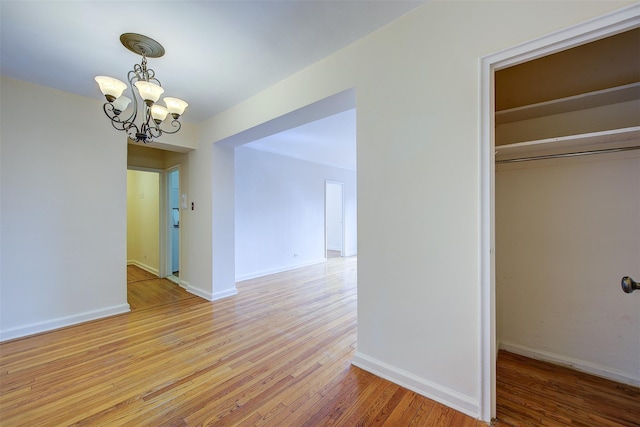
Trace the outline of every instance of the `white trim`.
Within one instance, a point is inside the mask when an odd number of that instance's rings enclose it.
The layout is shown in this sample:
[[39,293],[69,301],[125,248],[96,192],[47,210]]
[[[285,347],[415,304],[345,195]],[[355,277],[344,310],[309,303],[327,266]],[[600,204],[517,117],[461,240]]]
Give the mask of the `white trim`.
[[168,275],[167,271],[170,269],[167,264],[166,254],[168,245],[167,238],[168,238],[166,229],[169,221],[169,216],[167,211],[168,199],[168,191],[167,187],[168,175],[164,170],[159,172],[158,217],[158,276],[164,278]]
[[[178,172],[178,208],[181,221],[185,214],[182,210],[187,210],[182,207],[182,193],[183,187],[182,183],[183,177],[180,163],[164,170],[162,176],[162,181],[165,187],[161,189],[161,204],[160,213],[162,214],[160,224],[160,258],[162,266],[160,269],[163,277],[170,278],[173,274],[173,243],[172,238],[173,228],[173,220],[170,213],[172,209],[170,205],[171,201],[171,196],[170,175],[174,172]],[[181,243],[182,237],[182,230],[178,226],[178,271],[180,271],[182,260],[182,247]]]
[[27,325],[0,331],[0,341],[4,341],[14,339],[75,325],[82,323],[116,315],[130,312],[130,305],[128,303],[89,311],[69,316],[61,317],[56,319],[38,322]]
[[233,296],[238,294],[237,288],[233,287],[235,288],[226,291],[214,293],[212,297],[211,301],[215,301],[221,299]]
[[480,293],[479,326],[480,324],[479,360],[480,419],[487,422],[496,415],[495,370],[497,353],[495,335],[495,260],[494,256],[495,244],[494,185],[494,159],[495,143],[493,134],[495,121],[493,91],[494,71],[623,32],[640,26],[640,2],[632,5],[502,51],[480,58],[480,145],[479,166],[480,178],[479,182],[480,200],[479,224],[480,236],[479,257]]
[[415,392],[421,395],[466,414],[474,418],[478,418],[478,401],[474,398],[455,391],[417,376],[413,374],[361,353],[356,352],[352,361],[353,365],[365,370],[375,375],[390,381]]
[[209,301],[213,301],[213,296],[211,293],[195,287],[191,285],[186,281],[181,280],[181,284],[184,289],[188,292],[205,299]]
[[538,360],[567,366],[573,369],[626,384],[636,386],[640,386],[640,376],[604,365],[543,350],[511,342],[500,341],[499,349]]
[[232,296],[237,295],[237,287],[226,291],[220,292],[213,294],[191,285],[186,281],[181,281],[180,284],[186,291],[190,293],[205,299],[209,301],[214,301],[228,297]]
[[235,280],[237,282],[248,280],[273,274],[275,274],[300,268],[306,267],[326,262],[328,260],[325,258],[317,259],[301,263],[282,266],[276,268],[263,270],[250,273],[240,276],[236,277]]

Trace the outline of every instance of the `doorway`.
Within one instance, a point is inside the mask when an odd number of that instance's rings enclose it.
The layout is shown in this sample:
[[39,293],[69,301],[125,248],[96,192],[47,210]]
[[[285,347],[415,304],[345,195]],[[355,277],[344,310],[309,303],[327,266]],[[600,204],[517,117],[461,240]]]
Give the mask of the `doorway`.
[[496,303],[495,220],[495,111],[495,71],[502,69],[613,35],[632,29],[640,25],[640,16],[630,7],[578,25],[525,44],[482,58],[481,65],[481,224],[480,252],[481,268],[481,293],[480,304],[481,326],[481,387],[482,391],[481,418],[487,421],[496,416],[496,371],[497,349],[496,324]]
[[[213,144],[220,151],[226,149],[233,154],[234,183],[235,275],[236,282],[315,264],[327,263],[326,181],[342,184],[339,210],[346,220],[337,225],[339,242],[330,241],[331,255],[347,257],[357,254],[356,223],[357,213],[355,155],[355,90],[348,90],[261,126],[251,135],[241,134]],[[220,183],[229,177],[221,177],[213,182]],[[220,194],[228,194],[227,184]],[[268,135],[256,138],[263,130]],[[282,130],[273,134],[274,127]],[[225,171],[221,166],[216,171]]]
[[128,169],[127,174],[127,264],[136,266],[160,278],[168,278],[178,284],[180,273],[180,213],[181,207],[180,184],[180,171],[178,166],[169,170],[135,169]]
[[344,256],[344,197],[343,193],[344,187],[344,183],[327,180],[325,183],[325,250],[327,258],[339,256],[340,257]]

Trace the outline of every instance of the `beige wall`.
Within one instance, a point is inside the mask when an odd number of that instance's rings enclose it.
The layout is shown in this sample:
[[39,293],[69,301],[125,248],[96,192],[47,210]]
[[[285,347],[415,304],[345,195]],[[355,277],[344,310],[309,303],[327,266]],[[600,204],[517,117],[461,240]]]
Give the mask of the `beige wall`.
[[101,101],[2,77],[0,85],[1,201],[0,338],[5,339],[22,336],[127,311],[126,274],[126,140],[111,128],[101,112]]
[[[495,2],[491,1],[432,1],[380,30],[204,123],[200,130],[198,148],[191,164],[193,177],[202,178],[190,188],[204,210],[195,221],[202,232],[189,243],[200,257],[194,265],[194,281],[212,284],[212,293],[232,285],[214,277],[229,263],[216,264],[215,246],[233,247],[233,219],[223,222],[228,215],[224,202],[229,192],[224,161],[227,154],[214,143],[279,120],[324,98],[355,87],[357,112],[358,200],[358,339],[357,364],[470,414],[480,416],[481,394],[480,280],[479,119],[479,58],[615,10],[631,2],[585,2],[576,7],[574,2],[554,1]],[[213,272],[207,270],[213,260]]]
[[624,275],[640,275],[640,155],[637,151],[569,159],[545,160],[515,164],[498,165],[496,176],[496,249],[497,331],[501,347],[531,356],[569,364],[581,369],[629,383],[640,384],[640,299],[622,292],[620,281]]
[[156,172],[152,172],[133,170],[127,170],[127,263],[136,265],[157,275],[159,274],[159,236],[160,188],[159,184],[160,174]]
[[[183,216],[181,227],[186,280],[203,294],[223,296],[233,291],[234,214],[233,199],[233,152],[214,143],[284,117],[315,102],[355,87],[357,112],[358,196],[358,360],[369,369],[472,415],[479,416],[482,396],[481,371],[479,240],[480,209],[479,190],[479,58],[635,3],[626,1],[569,2],[563,1],[431,1],[413,12],[200,125],[197,130],[197,149],[186,153],[189,202],[194,201],[196,209]],[[2,79],[2,94],[2,327],[25,333],[33,323],[43,322],[48,328],[60,317],[77,322],[86,309],[98,317],[127,302],[124,269],[126,258],[126,148],[122,136],[112,130],[100,112],[100,102]],[[37,182],[50,182],[57,185],[41,188]],[[26,119],[38,116],[37,127]],[[80,274],[68,274],[80,264]],[[59,163],[71,168],[50,167]]]

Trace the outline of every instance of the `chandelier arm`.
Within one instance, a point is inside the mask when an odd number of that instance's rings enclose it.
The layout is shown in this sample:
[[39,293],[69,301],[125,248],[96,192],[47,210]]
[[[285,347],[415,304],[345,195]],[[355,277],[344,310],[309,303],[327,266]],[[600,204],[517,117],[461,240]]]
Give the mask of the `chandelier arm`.
[[162,133],[155,124],[152,120],[149,107],[145,105],[142,105],[145,111],[144,115],[144,119],[140,126],[140,128],[136,127],[136,131],[128,134],[130,138],[137,142],[142,142],[146,144],[153,142],[154,138],[159,137]]
[[138,137],[140,133],[137,126],[133,125],[135,126],[132,126],[128,129],[126,131],[128,138],[136,142],[146,142]]
[[137,117],[138,111],[138,99],[136,95],[136,91],[134,88],[136,73],[135,71],[129,71],[128,75],[128,79],[130,87],[129,88],[131,97],[133,104],[132,112],[127,119],[121,120],[125,122],[130,122],[131,124],[135,123]]
[[158,127],[160,126],[154,124],[153,126],[149,126],[148,131],[147,133],[150,135],[151,139],[155,138],[159,138],[163,133],[163,130]]
[[158,86],[162,86],[161,82],[156,78],[155,77],[155,72],[151,69],[149,69],[148,72],[149,72],[148,77],[148,81],[156,83]]
[[176,128],[174,130],[170,130],[160,129],[162,132],[163,133],[170,134],[174,134],[178,132],[181,128],[181,123],[177,120],[175,119],[171,121],[170,125],[174,128]]
[[127,130],[131,127],[136,125],[132,121],[124,120],[117,114],[114,112],[116,111],[111,103],[108,102],[103,105],[103,109],[105,113],[110,120],[113,127],[117,130]]

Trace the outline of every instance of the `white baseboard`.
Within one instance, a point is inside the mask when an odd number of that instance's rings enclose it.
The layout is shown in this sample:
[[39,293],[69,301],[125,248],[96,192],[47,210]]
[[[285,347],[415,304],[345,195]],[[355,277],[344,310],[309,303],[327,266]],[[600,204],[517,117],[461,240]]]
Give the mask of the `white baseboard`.
[[235,295],[238,293],[236,288],[231,289],[226,291],[214,293],[213,294],[191,285],[185,281],[181,281],[181,286],[185,288],[189,292],[195,295],[205,299],[209,301],[213,301]]
[[159,270],[140,262],[136,260],[128,260],[126,265],[134,265],[140,268],[157,276],[159,276]]
[[172,282],[177,285],[181,286],[182,288],[181,282],[179,278],[173,275],[170,275],[164,278]]
[[212,301],[213,301],[225,298],[236,295],[238,294],[237,287],[236,289],[234,285],[234,288],[226,291],[214,293],[212,297]]
[[388,380],[428,398],[466,414],[474,418],[479,418],[480,410],[478,400],[470,396],[467,396],[443,386],[432,382],[368,356],[358,352],[355,353],[352,364],[373,374]]
[[238,282],[248,280],[269,275],[279,273],[313,265],[326,262],[326,258],[317,259],[301,263],[282,266],[276,268],[263,270],[250,273],[235,277],[235,281]]
[[195,287],[191,285],[187,281],[181,280],[181,286],[188,292],[205,299],[209,301],[212,301],[212,294],[201,289]]
[[538,349],[515,343],[502,340],[499,344],[499,349],[530,358],[556,364],[568,366],[573,369],[622,383],[635,386],[640,386],[640,377],[631,374],[608,366],[562,355],[547,351]]
[[35,334],[49,331],[86,322],[125,313],[130,312],[130,307],[128,303],[85,312],[69,316],[62,317],[55,319],[39,322],[0,331],[0,341],[4,341],[12,339],[20,338]]

